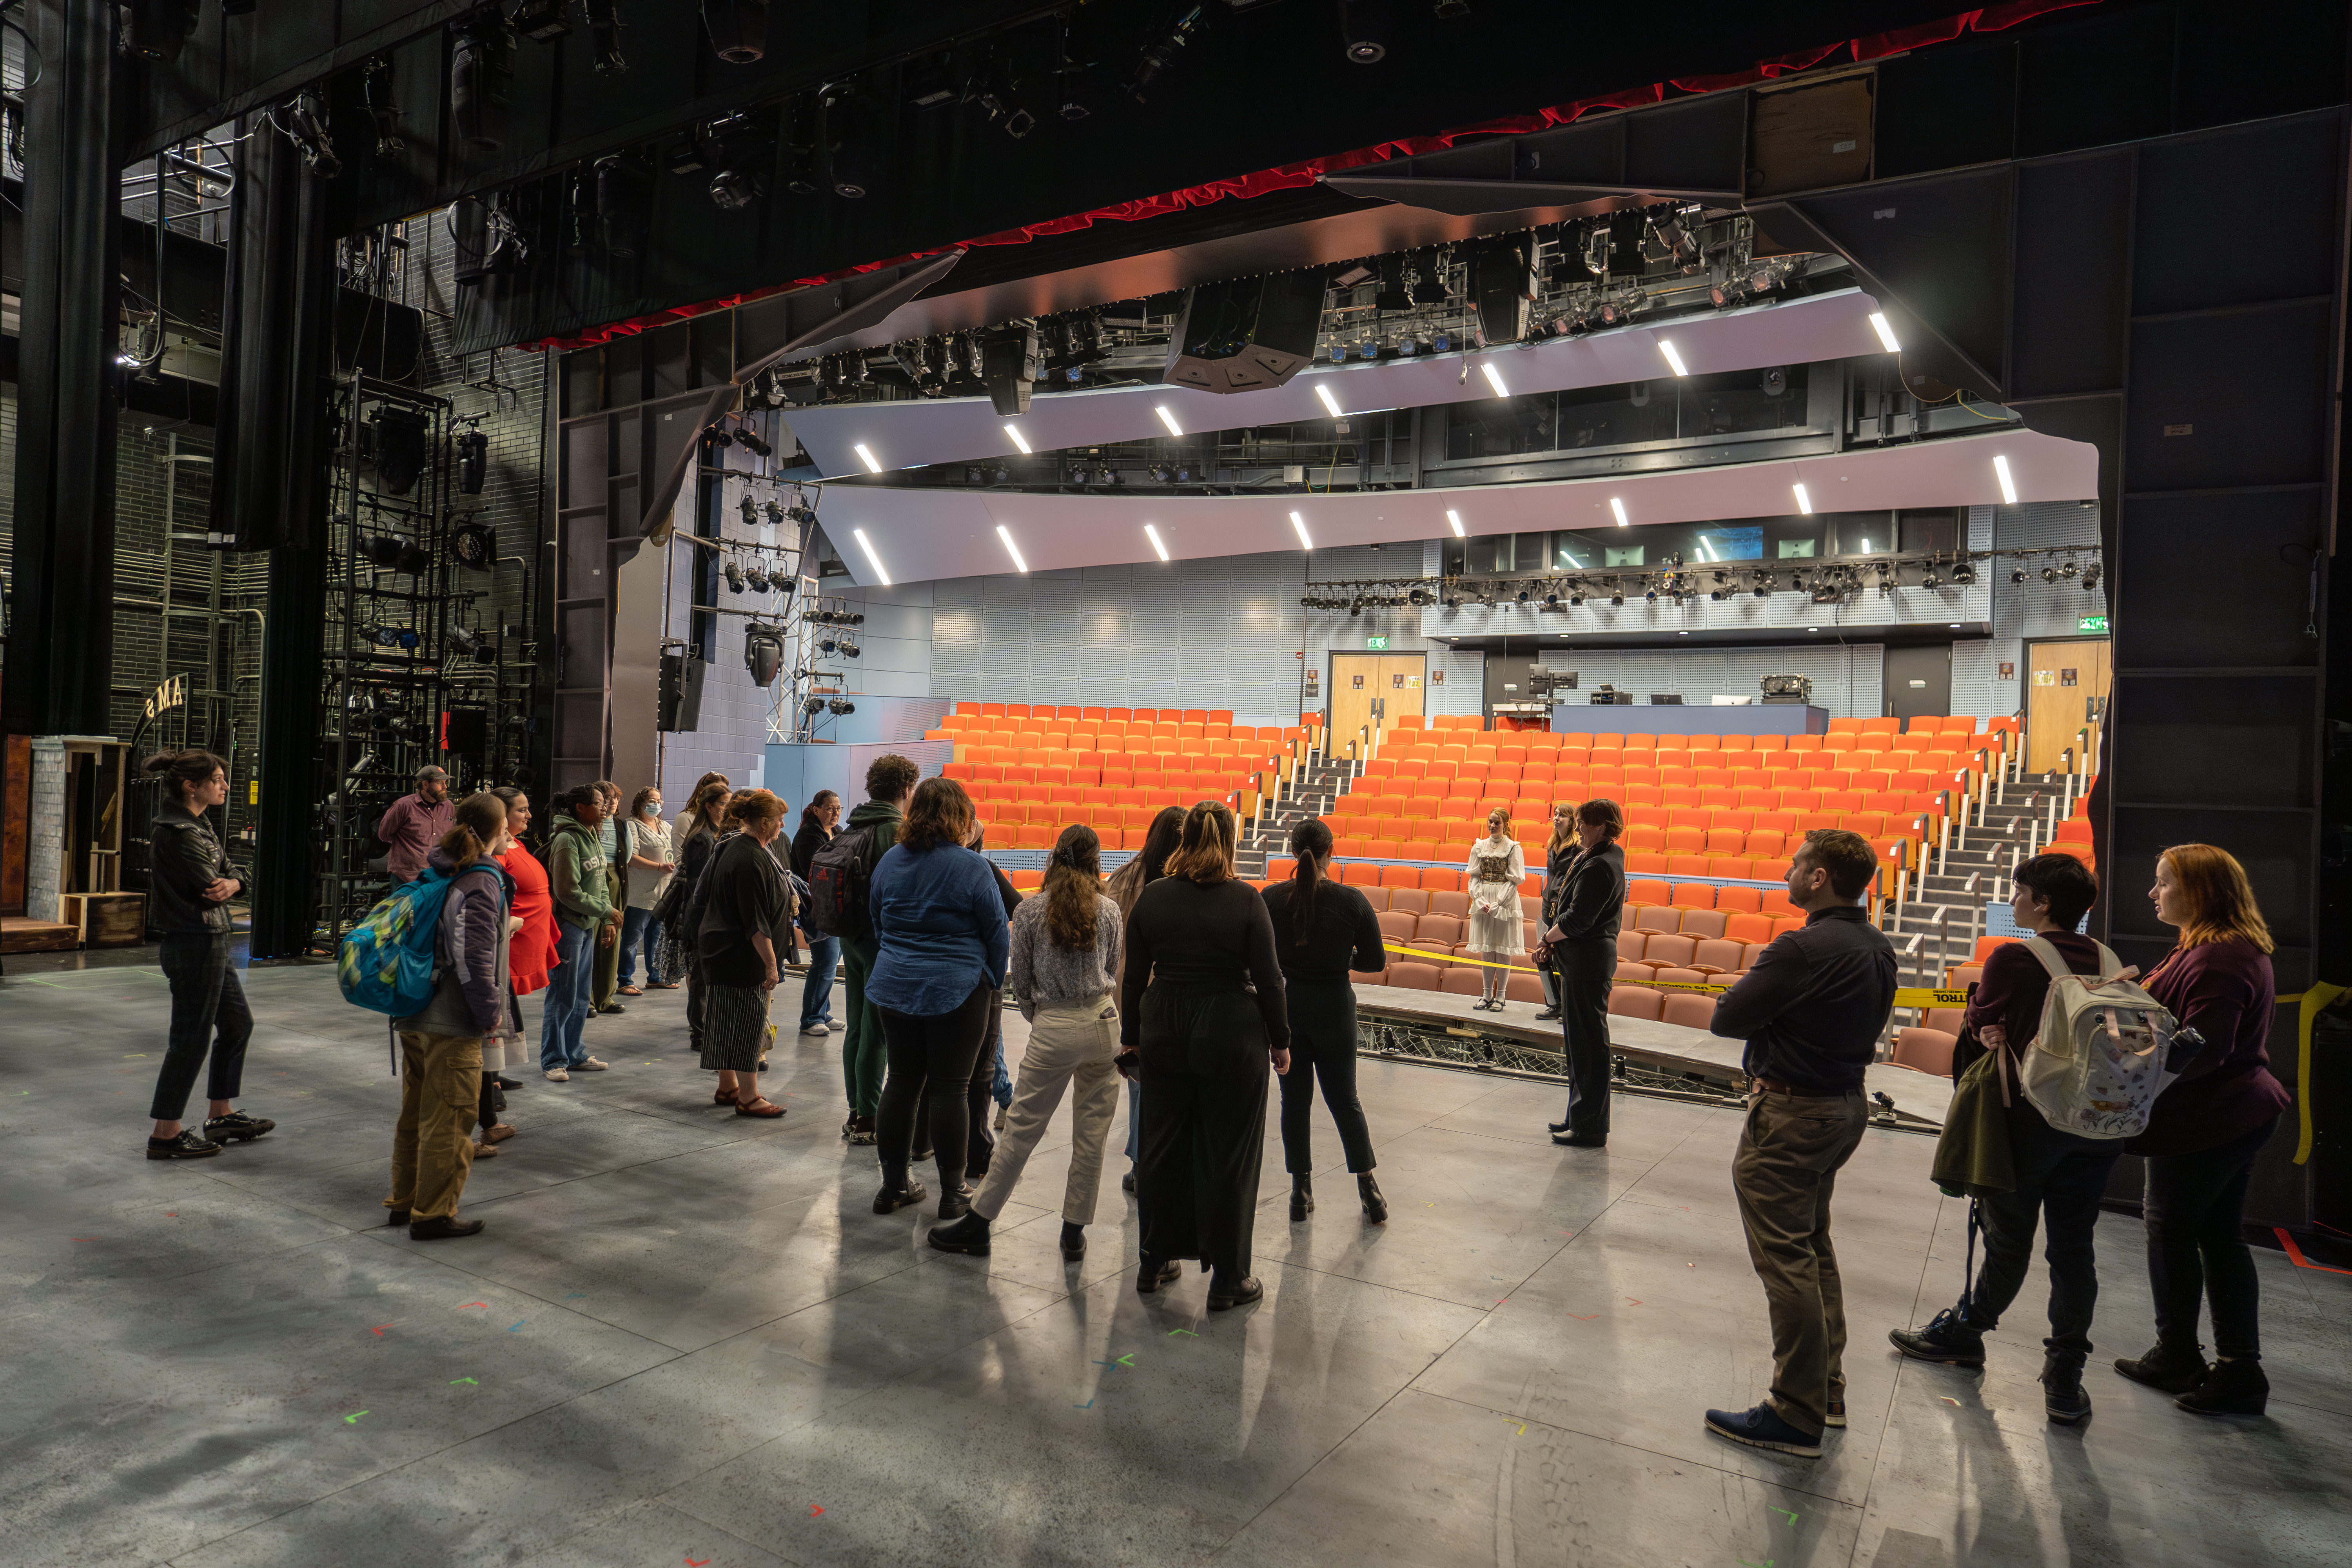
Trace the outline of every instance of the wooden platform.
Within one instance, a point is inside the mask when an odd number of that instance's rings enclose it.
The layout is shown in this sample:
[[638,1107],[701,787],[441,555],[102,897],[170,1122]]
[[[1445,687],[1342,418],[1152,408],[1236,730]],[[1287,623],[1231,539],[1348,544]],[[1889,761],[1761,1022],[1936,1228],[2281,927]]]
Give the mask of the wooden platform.
[[24,916],[0,915],[0,953],[63,951],[73,951],[80,945],[80,933],[75,925],[30,919]]

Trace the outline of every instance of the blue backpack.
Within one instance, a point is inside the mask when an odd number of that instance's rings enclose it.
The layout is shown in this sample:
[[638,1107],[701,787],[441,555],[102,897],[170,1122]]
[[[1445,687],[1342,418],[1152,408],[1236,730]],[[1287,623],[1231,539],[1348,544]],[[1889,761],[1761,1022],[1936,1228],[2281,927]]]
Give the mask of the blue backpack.
[[[432,999],[436,978],[437,930],[453,879],[428,867],[418,878],[394,889],[341,940],[336,959],[340,987],[347,1002],[395,1018],[411,1016],[423,1011]],[[465,869],[488,869],[509,892],[512,884],[495,861],[484,859]]]

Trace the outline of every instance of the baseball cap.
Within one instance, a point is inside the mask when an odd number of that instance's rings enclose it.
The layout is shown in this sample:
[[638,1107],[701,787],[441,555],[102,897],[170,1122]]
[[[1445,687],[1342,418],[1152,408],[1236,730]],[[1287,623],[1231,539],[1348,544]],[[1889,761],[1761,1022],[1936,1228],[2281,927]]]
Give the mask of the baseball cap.
[[429,780],[445,780],[448,777],[446,771],[436,765],[428,765],[416,772],[415,780],[420,783]]

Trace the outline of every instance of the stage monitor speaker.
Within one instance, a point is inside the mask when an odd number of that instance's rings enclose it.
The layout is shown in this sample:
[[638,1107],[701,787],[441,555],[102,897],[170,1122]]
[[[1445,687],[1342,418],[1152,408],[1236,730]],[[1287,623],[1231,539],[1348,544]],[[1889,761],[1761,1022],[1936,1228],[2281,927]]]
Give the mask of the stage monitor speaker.
[[1327,279],[1322,270],[1307,269],[1194,286],[1188,294],[1184,314],[1174,335],[1163,382],[1221,394],[1266,390],[1285,384],[1313,361]]
[[1531,263],[1532,237],[1507,236],[1483,240],[1473,248],[1469,264],[1468,286],[1486,344],[1518,342],[1528,335],[1537,283]]
[[697,731],[707,662],[692,655],[667,652],[660,657],[657,693],[657,728],[662,731],[681,732]]
[[488,742],[488,714],[485,709],[452,709],[445,711],[443,717],[442,748],[448,752],[478,758],[487,755]]

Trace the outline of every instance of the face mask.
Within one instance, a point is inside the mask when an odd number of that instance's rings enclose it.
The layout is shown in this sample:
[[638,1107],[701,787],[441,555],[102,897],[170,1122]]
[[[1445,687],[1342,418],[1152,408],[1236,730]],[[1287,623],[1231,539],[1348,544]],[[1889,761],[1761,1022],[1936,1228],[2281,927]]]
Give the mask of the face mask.
[[642,815],[652,819],[658,816],[660,808],[658,803],[650,803],[642,808]]

